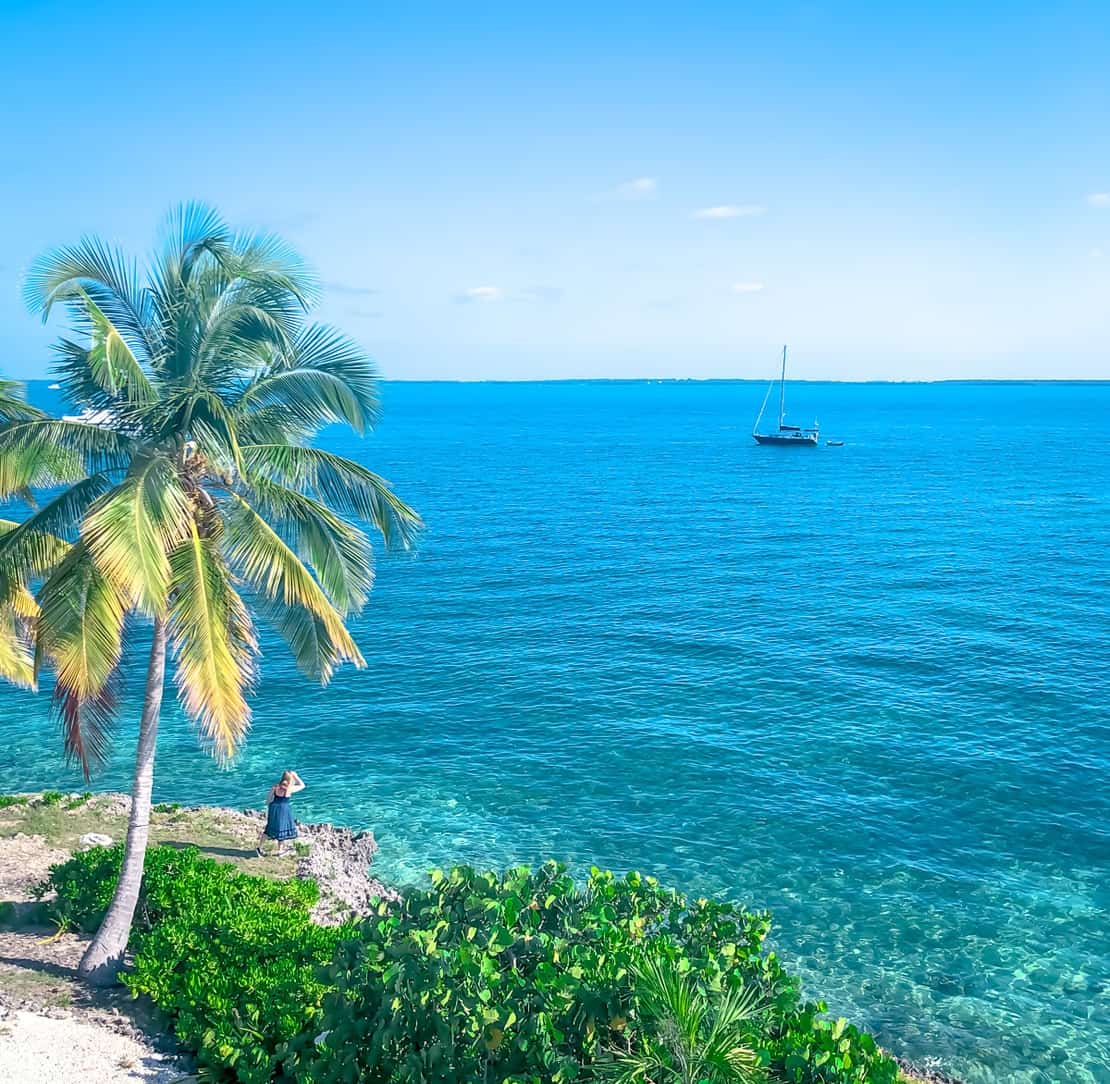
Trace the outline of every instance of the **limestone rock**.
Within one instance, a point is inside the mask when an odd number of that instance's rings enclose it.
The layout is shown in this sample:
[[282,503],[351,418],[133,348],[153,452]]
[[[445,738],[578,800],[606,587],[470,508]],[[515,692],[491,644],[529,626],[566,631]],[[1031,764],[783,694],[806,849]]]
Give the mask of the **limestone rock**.
[[109,836],[101,833],[91,832],[80,837],[79,842],[80,846],[85,849],[96,847],[111,847],[115,841]]
[[338,924],[353,916],[362,917],[370,914],[375,900],[399,900],[398,894],[370,876],[369,869],[378,848],[372,832],[322,825],[301,825],[299,841],[309,847],[308,853],[298,859],[296,873],[298,877],[316,880],[322,897],[313,912],[313,919],[322,924]]

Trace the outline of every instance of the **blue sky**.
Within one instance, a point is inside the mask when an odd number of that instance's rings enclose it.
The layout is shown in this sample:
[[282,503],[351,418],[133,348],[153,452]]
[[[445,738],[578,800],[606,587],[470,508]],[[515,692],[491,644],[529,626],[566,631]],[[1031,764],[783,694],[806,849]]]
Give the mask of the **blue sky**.
[[388,378],[765,377],[782,343],[791,343],[793,376],[843,379],[1110,377],[1110,4],[922,4],[909,13],[873,4],[462,5],[201,3],[186,5],[3,4],[0,8],[0,76],[7,105],[0,157],[0,336],[8,375],[43,375],[53,334],[23,310],[19,282],[26,265],[43,249],[93,231],[142,253],[170,204],[193,197],[215,203],[234,224],[275,228],[296,243],[329,285],[321,314],[365,343]]

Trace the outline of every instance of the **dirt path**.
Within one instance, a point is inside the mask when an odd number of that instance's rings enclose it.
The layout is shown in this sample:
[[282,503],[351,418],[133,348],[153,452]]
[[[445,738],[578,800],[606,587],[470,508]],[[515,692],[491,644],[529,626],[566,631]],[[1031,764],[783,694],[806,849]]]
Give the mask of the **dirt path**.
[[120,1082],[145,1082],[149,1084],[172,1084],[183,1079],[182,1071],[171,1060],[142,1043],[103,1026],[86,1022],[72,1016],[54,1018],[22,1010],[0,1010],[0,1080],[17,1081],[21,1084],[116,1084]]

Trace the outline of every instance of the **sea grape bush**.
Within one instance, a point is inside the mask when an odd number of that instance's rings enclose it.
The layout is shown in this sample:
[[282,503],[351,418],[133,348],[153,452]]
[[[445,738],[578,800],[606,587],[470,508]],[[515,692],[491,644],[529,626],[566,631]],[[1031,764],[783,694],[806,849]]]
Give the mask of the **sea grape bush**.
[[770,919],[722,901],[691,900],[633,872],[622,878],[595,869],[582,889],[555,863],[534,871],[519,867],[499,876],[461,867],[447,873],[433,871],[430,889],[409,891],[399,905],[384,907],[360,927],[357,937],[340,945],[327,977],[335,989],[325,997],[319,1039],[301,1036],[286,1052],[285,1069],[304,1084],[455,1084],[496,1080],[509,1084],[561,1084],[590,1077],[641,1041],[635,975],[649,959],[694,975],[707,993],[751,989],[764,1010],[756,1040],[760,1062],[768,1075],[803,1082],[887,1082],[896,1080],[896,1068],[869,1040],[836,1024],[826,1032],[818,1007],[801,1003],[797,982],[764,947]]
[[[146,995],[167,1014],[181,1043],[196,1053],[202,1080],[292,1084],[564,1084],[597,1076],[647,1045],[655,1023],[636,981],[651,964],[692,978],[711,1004],[736,991],[749,994],[760,1010],[751,1020],[750,1044],[767,1079],[804,1084],[894,1084],[898,1070],[865,1033],[824,1016],[824,1005],[803,1002],[797,982],[765,946],[770,918],[722,901],[688,898],[634,872],[622,877],[595,869],[581,886],[555,863],[491,874],[464,867],[431,874],[429,887],[411,889],[358,925],[322,929],[308,918],[317,890],[309,881],[274,882],[204,858],[194,849],[156,848],[149,852],[133,939],[134,971],[125,979],[136,995]],[[94,928],[108,903],[120,868],[120,847],[87,851],[51,871],[58,920],[86,930]]]

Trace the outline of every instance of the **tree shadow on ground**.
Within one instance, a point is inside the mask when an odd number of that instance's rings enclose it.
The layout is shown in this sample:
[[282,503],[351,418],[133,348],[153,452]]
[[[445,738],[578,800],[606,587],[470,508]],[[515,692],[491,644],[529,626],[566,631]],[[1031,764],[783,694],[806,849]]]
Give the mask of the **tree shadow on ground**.
[[73,980],[77,978],[75,969],[66,965],[47,960],[0,955],[0,964],[50,975],[57,978]]

